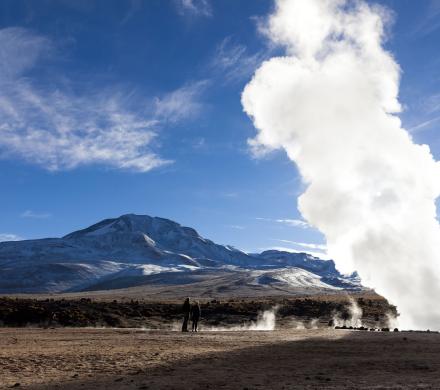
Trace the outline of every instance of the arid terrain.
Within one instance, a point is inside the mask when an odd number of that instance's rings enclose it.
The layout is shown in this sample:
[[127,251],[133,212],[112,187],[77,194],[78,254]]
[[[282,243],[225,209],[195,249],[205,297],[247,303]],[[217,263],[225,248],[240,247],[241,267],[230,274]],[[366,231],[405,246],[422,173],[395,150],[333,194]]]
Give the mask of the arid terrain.
[[440,388],[440,335],[435,333],[395,332],[367,332],[329,329],[221,332],[202,331],[197,334],[155,330],[60,328],[56,329],[14,328],[2,328],[0,332],[0,388],[47,389],[330,389],[379,389]]

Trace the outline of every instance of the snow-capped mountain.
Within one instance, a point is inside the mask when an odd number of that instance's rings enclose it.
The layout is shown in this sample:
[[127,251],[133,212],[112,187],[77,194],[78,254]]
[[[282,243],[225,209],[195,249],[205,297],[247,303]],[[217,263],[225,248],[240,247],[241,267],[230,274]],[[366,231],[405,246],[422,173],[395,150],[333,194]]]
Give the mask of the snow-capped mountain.
[[194,230],[167,219],[142,215],[127,214],[117,218],[104,220],[85,229],[71,233],[61,238],[54,238],[8,242],[0,243],[0,293],[37,292],[52,292],[118,288],[151,283],[178,284],[180,280],[198,281],[196,275],[212,275],[221,272],[231,274],[246,274],[249,282],[263,285],[274,284],[300,285],[326,289],[359,288],[360,282],[355,274],[348,277],[340,275],[333,262],[319,259],[304,253],[290,253],[271,250],[258,254],[248,254],[229,246],[220,245],[202,237]]

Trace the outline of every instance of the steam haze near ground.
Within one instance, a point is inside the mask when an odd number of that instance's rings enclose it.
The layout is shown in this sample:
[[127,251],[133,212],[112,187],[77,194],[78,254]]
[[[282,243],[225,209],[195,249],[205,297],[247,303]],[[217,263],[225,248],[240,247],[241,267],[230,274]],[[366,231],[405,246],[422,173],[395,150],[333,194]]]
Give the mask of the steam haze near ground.
[[237,326],[221,327],[208,327],[207,330],[212,331],[271,331],[275,330],[276,324],[276,313],[279,307],[275,306],[269,310],[267,310],[260,312],[256,321],[252,321],[248,324],[242,324]]
[[440,195],[440,167],[431,154],[428,146],[415,144],[396,115],[401,109],[398,99],[400,69],[392,55],[383,48],[386,27],[392,19],[390,11],[380,6],[342,0],[278,0],[273,13],[261,27],[264,34],[275,44],[285,48],[285,56],[273,58],[263,63],[243,91],[242,102],[245,111],[252,119],[259,133],[250,143],[256,154],[282,148],[297,165],[308,189],[299,197],[299,209],[306,220],[325,235],[329,254],[342,272],[358,271],[364,284],[374,289],[398,307],[400,313],[399,326],[407,328],[440,329],[440,279],[439,275],[440,229],[436,214],[435,200]]

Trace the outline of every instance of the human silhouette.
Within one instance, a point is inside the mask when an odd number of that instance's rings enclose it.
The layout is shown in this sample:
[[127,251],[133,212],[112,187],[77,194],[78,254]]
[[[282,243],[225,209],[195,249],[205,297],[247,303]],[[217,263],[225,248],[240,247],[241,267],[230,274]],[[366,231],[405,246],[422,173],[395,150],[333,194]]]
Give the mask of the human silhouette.
[[194,302],[192,305],[191,310],[192,330],[193,332],[197,332],[198,330],[198,322],[200,318],[201,314],[201,311],[200,306],[198,302]]
[[182,327],[182,332],[188,332],[187,326],[188,328],[188,322],[191,308],[189,298],[186,298],[185,300],[182,308],[184,316]]

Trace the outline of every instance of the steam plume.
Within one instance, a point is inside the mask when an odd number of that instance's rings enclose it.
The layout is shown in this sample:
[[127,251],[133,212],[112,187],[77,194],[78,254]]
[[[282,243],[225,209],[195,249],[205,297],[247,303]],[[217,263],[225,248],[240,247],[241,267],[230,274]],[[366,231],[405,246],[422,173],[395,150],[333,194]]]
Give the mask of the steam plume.
[[338,315],[333,316],[333,322],[335,326],[359,327],[363,326],[362,322],[362,318],[363,312],[361,308],[357,303],[352,297],[348,297],[349,304],[348,308],[348,312],[349,316],[347,319],[343,319]]
[[285,56],[273,58],[263,63],[243,91],[242,102],[245,111],[252,119],[259,133],[250,143],[257,154],[267,150],[283,148],[298,167],[307,188],[298,200],[298,206],[304,218],[326,236],[329,254],[342,272],[358,271],[364,284],[374,288],[396,305],[401,314],[399,321],[400,327],[440,328],[440,276],[440,228],[436,216],[435,199],[440,195],[440,165],[433,159],[428,146],[415,144],[395,114],[401,109],[398,97],[400,69],[390,53],[383,48],[384,28],[390,20],[390,14],[385,8],[368,4],[362,1],[336,0],[277,0],[273,13],[262,28],[272,42],[285,48]]
[[319,320],[318,318],[314,318],[307,322],[294,319],[291,324],[293,328],[297,330],[314,329],[318,329],[318,324]]
[[278,309],[278,305],[268,310],[259,313],[256,321],[251,321],[251,322],[235,326],[217,327],[212,327],[205,329],[212,331],[271,331],[275,330],[276,324],[276,314]]
[[[202,324],[199,328],[203,331],[271,331],[275,330],[276,326],[276,314],[278,310],[279,306],[275,306],[271,308],[258,313],[256,321],[252,321],[238,325],[222,326],[206,326]],[[171,327],[171,330],[176,331],[181,331],[181,322],[174,322]]]

